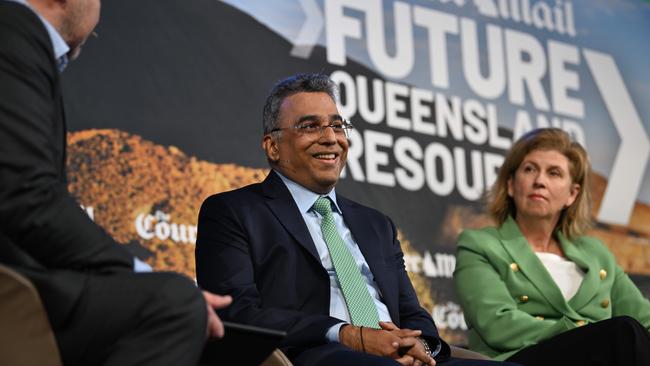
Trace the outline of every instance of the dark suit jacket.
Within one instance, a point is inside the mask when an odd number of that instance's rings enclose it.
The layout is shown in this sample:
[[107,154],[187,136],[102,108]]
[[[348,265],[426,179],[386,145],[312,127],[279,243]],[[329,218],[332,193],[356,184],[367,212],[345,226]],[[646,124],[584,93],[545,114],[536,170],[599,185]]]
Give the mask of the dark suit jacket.
[[50,39],[42,22],[31,10],[20,4],[0,0],[0,262],[20,271],[32,280],[38,289],[55,329],[61,326],[75,303],[84,284],[86,271],[98,271],[131,270],[133,260],[131,255],[120,247],[81,210],[78,203],[68,194],[65,173],[66,132],[59,76]]
[[[330,284],[328,275],[321,263],[315,246],[305,223],[289,191],[276,173],[271,172],[264,182],[221,194],[214,195],[205,200],[200,211],[196,252],[197,281],[201,287],[216,293],[233,295],[234,300],[232,305],[220,312],[224,319],[283,330],[289,333],[283,347],[304,347],[326,343],[325,335],[328,328],[341,321],[329,316],[330,296]],[[360,205],[337,194],[337,200],[345,221],[358,244],[373,274],[392,319],[400,328],[421,329],[424,335],[436,345],[439,339],[433,320],[420,306],[404,267],[403,256],[395,227],[388,217],[373,209]]]

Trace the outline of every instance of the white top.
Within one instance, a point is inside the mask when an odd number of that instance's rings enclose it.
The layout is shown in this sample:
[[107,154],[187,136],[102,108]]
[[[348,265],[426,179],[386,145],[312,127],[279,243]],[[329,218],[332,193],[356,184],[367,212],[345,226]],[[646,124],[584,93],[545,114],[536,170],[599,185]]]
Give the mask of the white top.
[[584,277],[584,272],[578,265],[571,261],[556,254],[543,252],[534,252],[538,257],[553,279],[567,301],[573,297],[577,292]]

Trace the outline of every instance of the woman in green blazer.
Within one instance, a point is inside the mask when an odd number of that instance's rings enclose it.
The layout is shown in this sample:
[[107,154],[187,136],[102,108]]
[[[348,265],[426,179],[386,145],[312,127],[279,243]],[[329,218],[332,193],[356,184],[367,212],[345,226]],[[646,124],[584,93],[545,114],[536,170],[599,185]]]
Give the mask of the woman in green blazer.
[[468,325],[470,348],[499,360],[508,360],[527,365],[650,365],[650,303],[617,264],[611,252],[597,239],[581,235],[589,223],[591,203],[588,186],[591,169],[585,150],[560,129],[539,129],[524,135],[511,149],[490,192],[488,210],[499,226],[465,231],[459,237],[454,281]]

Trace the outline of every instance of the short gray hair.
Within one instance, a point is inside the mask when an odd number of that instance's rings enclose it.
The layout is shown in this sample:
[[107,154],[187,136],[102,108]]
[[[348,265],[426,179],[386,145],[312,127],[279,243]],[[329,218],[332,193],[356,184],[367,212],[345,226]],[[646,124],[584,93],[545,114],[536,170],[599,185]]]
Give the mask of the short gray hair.
[[279,127],[278,116],[280,107],[285,98],[297,93],[304,92],[322,92],[328,94],[336,103],[338,96],[338,88],[328,75],[321,73],[304,73],[291,76],[276,83],[267,99],[263,109],[263,131],[265,135],[270,133],[274,129]]

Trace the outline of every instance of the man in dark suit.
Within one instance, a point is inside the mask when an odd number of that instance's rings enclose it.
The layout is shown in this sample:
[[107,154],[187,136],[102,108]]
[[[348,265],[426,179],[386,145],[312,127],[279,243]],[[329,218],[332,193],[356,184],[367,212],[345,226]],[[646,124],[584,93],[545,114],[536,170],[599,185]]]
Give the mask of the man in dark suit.
[[437,362],[455,364],[492,363],[451,358],[449,346],[440,338],[432,318],[420,305],[406,272],[395,226],[386,215],[337,195],[334,188],[346,161],[348,146],[347,132],[351,126],[340,116],[335,103],[335,85],[327,76],[319,74],[301,74],[279,82],[273,89],[264,108],[264,134],[262,145],[272,170],[263,182],[209,197],[200,210],[196,255],[197,281],[204,289],[232,295],[235,304],[219,313],[227,319],[254,325],[286,330],[288,335],[282,347],[296,365],[433,365]]
[[74,58],[98,21],[100,0],[0,0],[0,268],[7,266],[27,277],[35,284],[49,317],[65,365],[192,365],[197,363],[209,327],[209,335],[221,336],[223,327],[211,306],[225,306],[231,299],[200,292],[190,279],[172,273],[133,273],[138,266],[150,271],[150,267],[137,260],[90,220],[67,191],[65,168],[66,131],[59,75],[69,57]]

